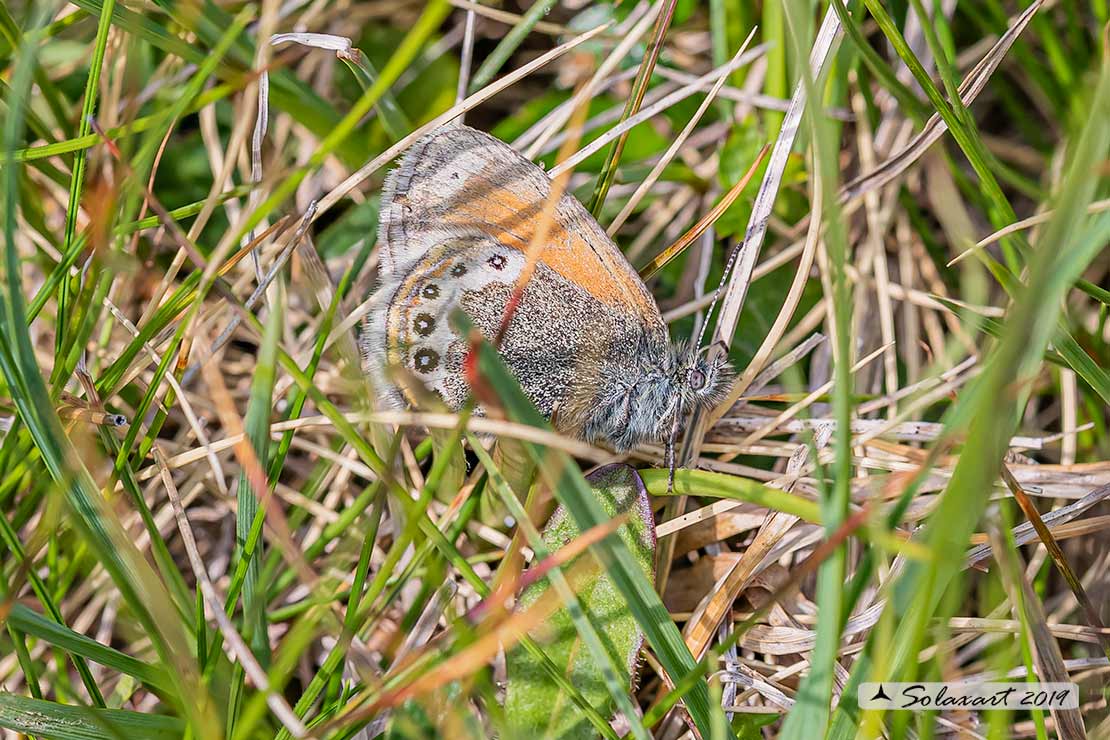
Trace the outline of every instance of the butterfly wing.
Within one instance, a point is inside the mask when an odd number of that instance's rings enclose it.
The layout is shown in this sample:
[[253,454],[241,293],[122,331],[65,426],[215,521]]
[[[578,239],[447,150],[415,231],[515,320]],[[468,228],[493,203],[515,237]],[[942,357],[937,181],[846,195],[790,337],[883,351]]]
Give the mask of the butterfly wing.
[[[414,143],[384,184],[380,219],[381,271],[386,275],[423,256],[446,237],[485,237],[518,253],[527,251],[542,211],[551,194],[551,183],[546,173],[502,141],[467,126],[439,129]],[[570,195],[560,197],[539,262],[613,310],[636,316],[654,333],[666,333],[658,307],[632,267],[590,214]]]
[[[423,255],[384,278],[364,330],[366,358],[379,393],[397,405],[420,402],[405,384],[393,384],[393,368],[402,368],[454,409],[461,407],[469,392],[463,370],[468,344],[450,324],[450,312],[460,307],[488,340],[496,336],[511,295],[526,261],[525,254],[483,235],[459,237],[445,237],[425,251]],[[642,346],[644,329],[640,321],[601,302],[541,262],[527,284],[501,345],[501,354],[530,399],[544,415],[551,415],[557,404],[567,399],[571,389],[596,375],[596,367],[614,362],[624,351]]]

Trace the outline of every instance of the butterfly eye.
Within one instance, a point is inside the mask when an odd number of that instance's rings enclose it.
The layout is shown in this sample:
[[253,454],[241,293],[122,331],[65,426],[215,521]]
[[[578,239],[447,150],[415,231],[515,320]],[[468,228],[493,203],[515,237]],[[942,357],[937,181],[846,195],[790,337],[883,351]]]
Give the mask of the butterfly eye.
[[706,382],[706,377],[704,373],[697,369],[691,369],[687,377],[687,383],[690,389],[695,391],[699,391],[705,388]]

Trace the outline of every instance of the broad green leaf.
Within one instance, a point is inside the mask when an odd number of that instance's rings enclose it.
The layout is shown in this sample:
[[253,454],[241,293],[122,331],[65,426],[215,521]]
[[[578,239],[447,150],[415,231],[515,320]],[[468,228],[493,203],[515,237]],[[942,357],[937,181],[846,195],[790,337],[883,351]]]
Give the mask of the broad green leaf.
[[747,714],[743,713],[737,715],[731,724],[739,740],[761,740],[764,736],[761,729],[780,720],[782,715],[771,713],[764,714],[756,713]]
[[[507,654],[507,684],[505,708],[507,718],[522,737],[590,738],[597,733],[565,693],[550,680],[538,661],[519,646]],[[631,689],[644,636],[624,598],[607,573],[598,566],[585,576],[572,582],[580,607],[600,637],[621,681]],[[609,518],[628,512],[628,519],[618,530],[618,534],[647,577],[654,581],[655,536],[652,512],[645,488],[637,473],[626,465],[610,465],[586,477],[599,503]],[[561,608],[532,634],[546,654],[600,714],[610,717],[616,706],[605,684],[604,669],[576,629],[570,608]],[[548,551],[554,552],[580,535],[581,529],[563,506],[557,507],[542,535]],[[546,577],[529,586],[521,595],[521,607],[527,609],[552,587]]]

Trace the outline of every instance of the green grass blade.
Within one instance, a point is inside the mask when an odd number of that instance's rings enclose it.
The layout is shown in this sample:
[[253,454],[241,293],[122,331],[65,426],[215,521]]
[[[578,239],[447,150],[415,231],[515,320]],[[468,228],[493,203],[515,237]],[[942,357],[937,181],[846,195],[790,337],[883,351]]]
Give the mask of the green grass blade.
[[[657,18],[648,52],[641,62],[628,99],[618,123],[622,123],[639,111],[648,87],[662,48],[663,42],[674,16],[677,0],[659,0],[664,4]],[[610,145],[596,185],[587,208],[596,217],[600,212],[614,177],[630,131],[625,131]]]
[[754,480],[702,470],[682,469],[675,471],[673,491],[668,491],[669,471],[664,469],[644,469],[640,474],[649,492],[656,496],[676,495],[703,496],[741,501],[796,516],[804,520],[815,523],[821,523],[821,512],[818,504],[795,494],[766,486]]
[[468,94],[472,94],[490,82],[534,27],[551,9],[557,0],[535,0],[519,21],[500,41],[474,74],[468,88]]
[[1059,209],[1042,234],[1028,269],[1029,281],[1008,313],[1006,332],[987,360],[983,374],[963,395],[959,422],[967,425],[967,442],[922,539],[938,557],[932,565],[910,567],[899,581],[890,605],[900,617],[894,647],[893,669],[900,675],[915,663],[914,657],[921,638],[921,626],[938,608],[945,589],[961,566],[965,544],[985,505],[986,498],[998,474],[1002,458],[1030,391],[1024,380],[1033,377],[1056,326],[1062,296],[1085,265],[1072,260],[1086,218],[1084,212],[1094,196],[1100,178],[1093,163],[1103,161],[1110,150],[1110,130],[1104,124],[1110,117],[1110,60],[1104,59],[1085,124],[1071,151],[1067,173],[1056,199]]
[[164,671],[159,667],[127,655],[111,647],[104,645],[61,624],[50,620],[21,604],[15,604],[8,615],[7,623],[25,634],[35,637],[68,652],[138,679],[161,693],[170,693],[172,687]]
[[[270,445],[269,429],[274,385],[276,377],[276,360],[277,348],[284,326],[283,292],[280,287],[271,293],[275,299],[268,307],[268,315],[253,377],[245,425],[245,432],[259,462],[265,467]],[[268,641],[265,617],[265,588],[257,585],[262,553],[261,542],[247,565],[246,575],[243,582],[243,599],[246,634],[256,655],[262,660],[268,652]],[[245,470],[239,477],[236,542],[240,558],[252,531],[252,524],[260,503]]]
[[177,704],[203,736],[212,729],[211,720],[205,717],[208,705],[206,692],[200,687],[183,646],[189,645],[186,635],[175,615],[163,613],[170,597],[124,530],[63,431],[39,367],[28,332],[15,235],[19,205],[19,166],[11,160],[10,153],[21,139],[24,103],[30,86],[34,38],[22,46],[4,128],[3,202],[4,278],[0,291],[0,369],[14,402],[56,486],[61,490],[71,513],[70,520],[110,576],[166,664],[174,666],[173,677]]
[[[648,641],[664,669],[673,677],[681,677],[694,668],[696,663],[677,628],[634,557],[618,538],[611,536],[595,549],[597,554],[644,631]],[[536,461],[542,475],[583,530],[603,523],[608,520],[579,470],[564,453],[528,444],[529,453]],[[547,424],[526,398],[493,349],[483,342],[478,349],[478,372],[498,391],[511,419],[546,429]],[[703,733],[710,733],[714,722],[713,715],[720,713],[720,707],[711,704],[707,682],[701,681],[694,685],[686,699],[686,705],[695,723]]]
[[[115,0],[106,0],[100,10],[96,36],[87,79],[77,134],[78,137],[89,135],[99,91],[99,84]],[[63,240],[63,253],[69,253],[75,240],[77,222],[85,180],[86,152],[82,150],[76,154],[72,170]],[[68,315],[67,306],[71,289],[68,271],[63,277],[58,294],[58,320],[55,337],[56,348],[63,348],[66,337]]]
[[375,82],[363,94],[342,119],[324,136],[304,167],[298,168],[280,183],[269,197],[261,203],[236,236],[236,242],[257,225],[280,203],[292,194],[310,171],[321,166],[329,155],[348,139],[360,121],[379,101],[413,61],[449,12],[451,6],[444,0],[431,0]]
[[180,720],[171,717],[114,709],[92,709],[0,693],[0,727],[47,740],[118,740],[122,737],[149,740],[178,740],[183,737],[184,725]]
[[[836,426],[833,439],[834,455],[830,483],[819,477],[821,518],[827,537],[835,534],[848,516],[852,482],[851,419],[854,413],[853,348],[853,291],[845,269],[851,258],[847,234],[836,195],[838,190],[838,153],[839,127],[824,116],[818,102],[825,85],[825,75],[814,79],[808,65],[802,64],[801,81],[812,104],[805,108],[804,118],[810,137],[815,183],[811,186],[822,207],[819,216],[824,227],[828,260],[834,333],[832,409]],[[822,605],[816,627],[816,644],[809,656],[810,669],[800,683],[793,710],[787,714],[782,730],[783,738],[805,738],[823,735],[827,728],[833,689],[834,668],[840,644],[845,612],[844,585],[847,563],[847,548],[842,545],[820,564],[817,576],[816,600]],[[787,11],[795,59],[804,60],[809,39],[797,37],[801,15],[796,7]]]
[[[413,130],[413,126],[392,93],[388,90],[381,95],[377,105],[377,109],[386,132],[393,138],[397,140],[401,139]],[[374,85],[380,74],[368,57],[359,50],[355,48],[351,53],[338,55],[352,73],[364,94]]]

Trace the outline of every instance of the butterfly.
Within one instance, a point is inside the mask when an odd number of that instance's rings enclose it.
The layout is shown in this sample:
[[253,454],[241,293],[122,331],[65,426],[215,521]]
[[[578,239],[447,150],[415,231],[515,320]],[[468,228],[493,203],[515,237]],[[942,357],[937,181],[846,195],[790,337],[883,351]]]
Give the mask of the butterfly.
[[[518,277],[526,267],[528,249],[553,188],[547,174],[508,145],[489,134],[461,125],[437,129],[418,140],[384,181],[379,228],[380,276],[360,335],[366,370],[385,407],[417,406],[419,393],[394,379],[402,367],[454,411],[462,407],[470,393],[463,369],[470,344],[449,323],[450,312],[460,308],[489,341],[497,337]],[[574,197],[564,193],[555,205],[544,245],[499,345],[500,354],[530,400],[560,431],[590,442],[604,441],[620,452],[674,435],[681,416],[697,407],[712,407],[724,398],[732,371],[724,357],[710,362],[689,343],[672,341],[658,307],[640,277],[598,223]]]

